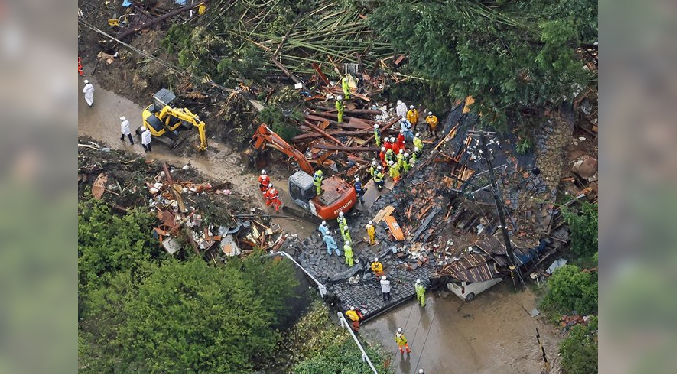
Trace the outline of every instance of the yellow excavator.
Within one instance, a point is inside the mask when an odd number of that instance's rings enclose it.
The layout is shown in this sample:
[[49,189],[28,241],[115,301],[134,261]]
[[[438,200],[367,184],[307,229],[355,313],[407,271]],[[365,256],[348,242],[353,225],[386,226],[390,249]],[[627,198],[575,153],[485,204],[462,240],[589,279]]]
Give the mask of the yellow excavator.
[[[169,105],[176,97],[172,91],[163,88],[153,96],[153,103],[151,104],[142,111],[143,127],[148,128],[155,139],[167,145],[171,148],[175,148],[180,142],[178,128],[187,128],[195,127],[199,131],[200,143],[198,150],[203,151],[207,149],[206,127],[205,123],[200,120],[199,116],[193,113],[188,108],[176,108]],[[140,127],[135,131],[140,136],[142,128]]]

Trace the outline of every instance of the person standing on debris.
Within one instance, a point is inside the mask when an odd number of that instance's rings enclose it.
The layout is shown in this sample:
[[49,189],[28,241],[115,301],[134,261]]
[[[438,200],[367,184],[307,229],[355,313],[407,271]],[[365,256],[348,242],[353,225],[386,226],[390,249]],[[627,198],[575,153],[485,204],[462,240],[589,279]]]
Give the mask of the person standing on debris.
[[419,113],[417,109],[415,109],[413,105],[410,105],[410,109],[407,113],[407,119],[411,124],[414,132],[415,131],[416,131],[417,126],[419,117]]
[[381,192],[384,186],[384,179],[385,177],[383,172],[383,168],[382,166],[378,166],[374,176],[374,182],[377,187],[378,191]]
[[374,137],[376,146],[379,147],[381,146],[381,137],[382,135],[378,124],[375,124],[374,127]]
[[423,148],[423,144],[422,141],[420,137],[420,133],[416,133],[416,134],[413,139],[413,145],[420,150],[424,149]]
[[362,185],[360,181],[358,176],[355,176],[354,188],[355,188],[358,199],[361,204],[363,203],[363,199],[364,191],[362,188]]
[[407,107],[405,103],[398,99],[396,109],[396,113],[398,117],[402,118],[406,117],[407,111]]
[[355,333],[359,333],[359,323],[363,316],[359,309],[358,309],[353,306],[351,306],[345,313],[346,316],[351,320],[352,324],[352,328]]
[[347,221],[345,217],[344,216],[343,211],[341,211],[339,212],[339,216],[337,219],[341,233],[343,231],[343,227],[346,227],[347,225]]
[[373,180],[376,170],[377,166],[378,165],[376,159],[373,159],[371,165],[369,169],[369,173]]
[[421,307],[425,307],[425,288],[422,283],[420,279],[417,279],[415,283],[415,290],[417,295],[417,299],[419,300]]
[[405,160],[404,155],[404,149],[400,149],[398,154],[397,155],[397,161],[398,167],[402,172],[406,171],[404,169],[404,164]]
[[390,160],[389,165],[389,175],[393,180],[395,182],[399,181],[401,177],[400,176],[399,167],[398,169],[398,164]]
[[403,167],[404,173],[408,173],[411,167],[409,160],[410,158],[409,153],[405,152],[404,154],[403,161]]
[[422,156],[422,149],[418,147],[414,147],[414,156],[416,157],[416,161],[420,160],[420,159]]
[[321,221],[323,222],[319,225],[318,229],[321,233],[324,237],[325,236],[329,233],[329,229],[326,221]]
[[267,193],[268,195],[268,199],[270,200],[270,204],[274,207],[276,212],[278,212],[280,207],[281,207],[282,203],[279,198],[279,193],[276,188],[275,189],[271,183],[270,187]]
[[395,137],[391,137],[390,140],[392,144],[391,148],[395,156],[398,154],[401,148],[399,143],[396,141]]
[[335,252],[337,257],[341,257],[341,253],[337,246],[335,241],[330,231],[326,231],[328,232],[323,236],[323,240],[327,248],[328,257],[329,256],[331,256],[333,251]]
[[414,136],[411,130],[412,126],[412,124],[405,118],[403,118],[400,122],[400,129],[404,129],[404,133],[406,141],[410,141],[412,140]]
[[399,133],[397,137],[397,143],[400,148],[404,148],[405,140],[405,129],[403,128],[401,128]]
[[346,225],[341,228],[341,232],[344,243],[350,243],[352,242],[349,230],[349,227]]
[[402,355],[405,351],[405,348],[408,354],[411,353],[411,349],[409,348],[407,340],[403,332],[402,328],[398,328],[395,336],[395,340]]
[[94,91],[94,87],[93,86],[88,80],[84,80],[85,85],[82,91],[84,95],[85,100],[89,107],[93,106],[94,100],[93,95]]
[[323,172],[320,170],[318,170],[314,173],[313,182],[316,188],[316,195],[318,196],[322,194],[321,186],[323,178]]
[[385,160],[388,165],[395,160],[395,155],[393,150],[392,148],[387,150],[385,156]]
[[125,140],[126,135],[132,145],[134,145],[133,139],[130,128],[129,121],[123,116],[124,117],[120,117],[121,123],[121,131],[122,135],[120,139],[124,142]]
[[271,182],[269,177],[267,174],[265,169],[262,169],[261,174],[258,179],[259,183],[259,187],[261,192],[265,193],[268,189]]
[[268,186],[268,188],[264,194],[264,198],[266,199],[266,206],[271,206],[271,205],[273,201],[271,192],[274,190],[274,187],[272,183],[271,182]]
[[390,138],[386,137],[384,140],[383,149],[384,147],[386,152],[387,151],[391,149],[393,144],[390,142]]
[[377,256],[371,264],[371,269],[374,274],[377,278],[377,279],[384,275],[383,272],[383,265],[379,260]]
[[382,146],[381,151],[379,154],[379,156],[381,163],[382,166],[385,166],[386,164],[385,155],[386,157],[386,148]]
[[385,275],[381,276],[380,285],[381,285],[383,300],[384,302],[392,300],[391,299],[391,294],[390,296],[391,287],[390,282]]
[[339,95],[338,97],[337,95],[335,106],[338,112],[338,117],[337,121],[338,123],[342,123],[343,121],[343,114],[344,110],[343,101],[343,97]]
[[431,111],[430,112],[429,110],[428,115],[425,119],[425,121],[429,126],[428,131],[428,135],[434,135],[436,139],[438,135],[438,119],[437,117],[433,115]]
[[151,152],[151,134],[150,130],[146,127],[145,126],[141,134],[141,143],[146,153],[147,152]]
[[369,245],[374,245],[375,243],[375,226],[374,226],[372,221],[370,220],[366,226],[366,230],[369,238]]
[[342,79],[342,89],[346,100],[350,99],[350,92],[349,81],[348,76],[344,76]]
[[353,250],[350,244],[350,242],[345,242],[344,246],[343,246],[346,263],[347,265],[351,267],[354,265],[353,258]]

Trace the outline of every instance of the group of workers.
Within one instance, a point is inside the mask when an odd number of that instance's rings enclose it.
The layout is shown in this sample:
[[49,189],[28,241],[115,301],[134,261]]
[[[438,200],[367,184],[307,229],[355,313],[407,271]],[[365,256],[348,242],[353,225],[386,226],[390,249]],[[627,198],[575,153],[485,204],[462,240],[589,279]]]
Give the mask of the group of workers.
[[276,212],[279,211],[280,207],[282,206],[282,202],[279,198],[279,194],[278,190],[274,187],[265,169],[263,169],[258,179],[259,183],[259,188],[262,193],[266,203],[266,206],[273,206]]

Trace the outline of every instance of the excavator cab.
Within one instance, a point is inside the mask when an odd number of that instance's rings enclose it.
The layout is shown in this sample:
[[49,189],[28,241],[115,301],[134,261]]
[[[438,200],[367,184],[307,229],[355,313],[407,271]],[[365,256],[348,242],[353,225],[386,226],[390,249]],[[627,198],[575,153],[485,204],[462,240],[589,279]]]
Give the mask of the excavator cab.
[[316,196],[316,188],[313,182],[313,177],[303,171],[299,171],[288,178],[289,192],[292,199],[296,204],[306,209],[310,210],[312,205],[309,201]]

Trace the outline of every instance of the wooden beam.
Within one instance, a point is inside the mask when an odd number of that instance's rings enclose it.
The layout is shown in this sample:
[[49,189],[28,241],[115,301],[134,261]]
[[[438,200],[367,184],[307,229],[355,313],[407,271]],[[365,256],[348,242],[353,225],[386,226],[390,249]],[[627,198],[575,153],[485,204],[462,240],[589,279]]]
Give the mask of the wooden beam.
[[323,144],[315,144],[311,146],[313,148],[329,150],[333,150],[351,152],[378,152],[380,148],[374,147],[350,147],[338,146],[334,146]]
[[[142,23],[142,24],[135,27],[129,28],[121,32],[117,35],[117,39],[121,40],[128,36],[133,34],[141,30],[152,26],[166,19],[174,16],[194,8],[198,7],[202,2],[196,2],[196,3],[188,5],[166,14],[156,18],[151,21]],[[203,1],[206,2],[207,0]]]
[[320,134],[335,143],[339,146],[343,147],[343,145],[340,141],[329,134],[325,131],[316,126],[310,122],[308,121],[304,121],[304,124]]

